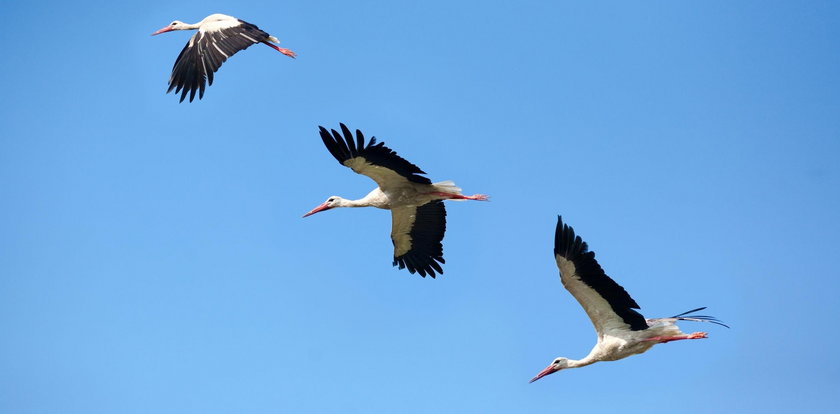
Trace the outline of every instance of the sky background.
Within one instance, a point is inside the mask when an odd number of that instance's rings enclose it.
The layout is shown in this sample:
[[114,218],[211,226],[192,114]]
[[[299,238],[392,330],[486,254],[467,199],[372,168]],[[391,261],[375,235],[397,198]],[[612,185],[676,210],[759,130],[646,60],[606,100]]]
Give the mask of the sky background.
[[[682,413],[831,411],[839,403],[838,310],[840,239],[840,4],[835,1],[508,1],[252,1],[244,3],[210,1],[72,2],[1,2],[0,127],[0,413],[391,413],[644,412],[668,408]],[[434,280],[391,268],[390,214],[376,209],[341,209],[302,219],[301,215],[333,194],[359,199],[375,184],[335,163],[317,135],[318,124],[337,129],[339,121],[374,136],[429,173],[433,181],[453,179],[468,193],[489,193],[490,203],[449,203],[444,274]],[[588,242],[606,271],[632,294],[648,317],[668,316],[702,305],[733,328],[684,323],[684,331],[708,330],[709,340],[668,343],[637,357],[558,373],[529,385],[527,381],[557,356],[583,358],[596,340],[588,318],[560,283],[551,250],[558,213]],[[259,25],[300,55],[295,61],[259,44],[227,60],[201,102],[181,103],[165,93],[172,63],[192,33],[148,34],[176,19],[193,23],[218,11]]]

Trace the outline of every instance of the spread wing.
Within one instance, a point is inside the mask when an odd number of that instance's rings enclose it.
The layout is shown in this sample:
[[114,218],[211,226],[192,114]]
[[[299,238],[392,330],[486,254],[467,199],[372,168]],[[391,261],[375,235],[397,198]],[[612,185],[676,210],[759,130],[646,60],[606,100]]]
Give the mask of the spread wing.
[[174,89],[176,94],[181,93],[180,103],[188,96],[191,103],[198,91],[199,99],[203,97],[206,79],[207,85],[212,85],[215,73],[228,58],[254,44],[259,43],[267,39],[269,35],[254,25],[238,19],[231,19],[212,22],[205,25],[192,37],[176,59],[169,82],[167,93]]
[[421,184],[431,184],[431,180],[419,174],[426,174],[420,168],[403,158],[382,143],[377,143],[375,137],[371,137],[370,141],[365,146],[365,138],[360,130],[356,129],[355,136],[342,122],[340,126],[342,133],[335,130],[329,131],[323,127],[319,127],[321,137],[326,147],[339,163],[350,168],[357,173],[367,176],[374,180],[383,191],[387,192],[391,189],[403,185],[408,181]]
[[638,305],[623,288],[607,275],[595,259],[595,253],[588,250],[588,246],[580,237],[575,235],[574,230],[563,222],[559,216],[556,229],[554,252],[562,283],[581,305],[591,320],[599,335],[612,330],[643,330],[649,328],[645,318],[633,309],[640,309]]
[[436,273],[443,274],[440,264],[444,263],[442,242],[446,228],[446,212],[442,200],[436,200],[420,206],[411,206],[399,207],[391,209],[392,217],[392,229],[391,236],[394,247],[394,266],[398,265],[400,269],[406,268],[412,273],[418,272],[423,277],[428,275],[435,279]]

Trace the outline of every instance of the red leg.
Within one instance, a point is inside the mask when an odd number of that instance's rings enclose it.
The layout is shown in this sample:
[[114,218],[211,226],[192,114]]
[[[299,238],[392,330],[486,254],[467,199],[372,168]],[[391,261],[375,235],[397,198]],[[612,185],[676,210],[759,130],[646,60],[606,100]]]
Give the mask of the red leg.
[[686,335],[672,336],[659,336],[648,338],[641,341],[652,341],[660,343],[665,343],[678,340],[697,339],[702,339],[707,338],[707,333],[703,332],[697,332],[690,334]]
[[296,54],[292,51],[288,49],[282,48],[279,47],[266,41],[262,42],[272,48],[283,54],[292,58],[296,58]]
[[490,198],[486,195],[482,194],[477,194],[470,196],[441,192],[432,192],[428,194],[444,197],[447,199],[462,200],[467,200],[486,201]]

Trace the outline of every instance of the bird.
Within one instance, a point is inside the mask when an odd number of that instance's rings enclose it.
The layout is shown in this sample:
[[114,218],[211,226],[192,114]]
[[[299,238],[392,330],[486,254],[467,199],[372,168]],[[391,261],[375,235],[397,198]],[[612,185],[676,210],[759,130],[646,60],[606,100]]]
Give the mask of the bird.
[[394,246],[393,265],[424,277],[444,273],[441,264],[445,263],[442,246],[446,225],[446,213],[443,200],[468,200],[487,201],[488,197],[482,194],[467,196],[451,181],[432,183],[422,170],[396,153],[372,136],[366,144],[364,134],[357,129],[354,136],[346,124],[340,123],[341,133],[319,126],[320,137],[328,150],[340,164],[374,180],[378,186],[361,199],[350,200],[337,196],[331,196],[303,216],[307,217],[319,212],[341,207],[373,207],[391,210],[392,222],[391,238]]
[[571,293],[584,309],[594,326],[598,336],[596,344],[587,356],[580,360],[559,357],[530,380],[531,383],[543,377],[565,369],[582,367],[601,361],[614,361],[645,352],[657,344],[680,340],[699,339],[707,338],[706,332],[683,333],[675,323],[679,321],[707,322],[730,328],[715,317],[693,314],[707,308],[701,307],[667,318],[646,319],[634,309],[641,309],[626,290],[607,275],[595,259],[595,253],[588,250],[587,244],[558,216],[555,237],[554,253],[563,286]]
[[205,81],[212,86],[215,73],[225,61],[236,53],[256,43],[264,44],[291,58],[295,58],[296,54],[289,49],[281,48],[273,43],[279,44],[279,40],[252,24],[234,17],[222,14],[211,14],[196,24],[189,24],[176,20],[151,34],[152,36],[176,30],[199,30],[190,39],[176,59],[169,82],[168,93],[175,89],[175,94],[181,93],[180,103],[189,95],[189,101],[192,102],[197,91],[201,100],[205,90]]

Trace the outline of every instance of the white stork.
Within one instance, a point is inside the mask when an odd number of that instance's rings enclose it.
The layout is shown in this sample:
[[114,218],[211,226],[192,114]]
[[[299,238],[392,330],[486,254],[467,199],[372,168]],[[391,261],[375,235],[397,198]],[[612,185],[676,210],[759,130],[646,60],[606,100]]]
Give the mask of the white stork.
[[320,135],[327,148],[340,164],[350,168],[355,172],[371,177],[379,186],[361,199],[349,200],[333,195],[302,217],[307,217],[316,213],[338,207],[373,207],[391,210],[392,218],[391,236],[394,247],[393,265],[408,269],[410,273],[418,273],[424,277],[428,275],[435,279],[436,273],[444,273],[439,263],[444,263],[442,244],[446,226],[446,212],[442,200],[487,200],[487,196],[480,194],[465,196],[452,181],[433,183],[426,177],[419,175],[426,173],[415,165],[402,158],[372,137],[366,146],[362,132],[357,129],[354,137],[350,130],[342,123],[340,127],[344,135],[332,129],[332,134],[320,126]]
[[271,43],[279,43],[278,39],[261,30],[257,26],[231,16],[220,14],[213,14],[194,24],[188,24],[177,20],[153,33],[155,35],[176,30],[198,30],[183,49],[176,60],[172,70],[167,93],[175,89],[175,94],[181,93],[181,103],[189,92],[191,103],[197,91],[201,100],[205,89],[205,79],[210,86],[213,82],[214,74],[228,58],[256,43],[262,43],[293,59],[297,55],[290,50],[279,47]]
[[702,307],[667,318],[646,319],[634,309],[639,309],[638,305],[625,290],[607,275],[595,259],[595,253],[588,250],[587,244],[558,216],[555,238],[554,252],[562,284],[579,302],[593,323],[598,336],[597,343],[587,356],[580,360],[574,360],[561,357],[554,359],[552,363],[529,381],[533,382],[545,376],[567,368],[576,368],[602,361],[614,361],[645,352],[656,344],[680,340],[707,338],[707,334],[703,331],[685,335],[674,323],[679,320],[699,322],[709,322],[729,328],[715,317],[691,314],[706,308]]

